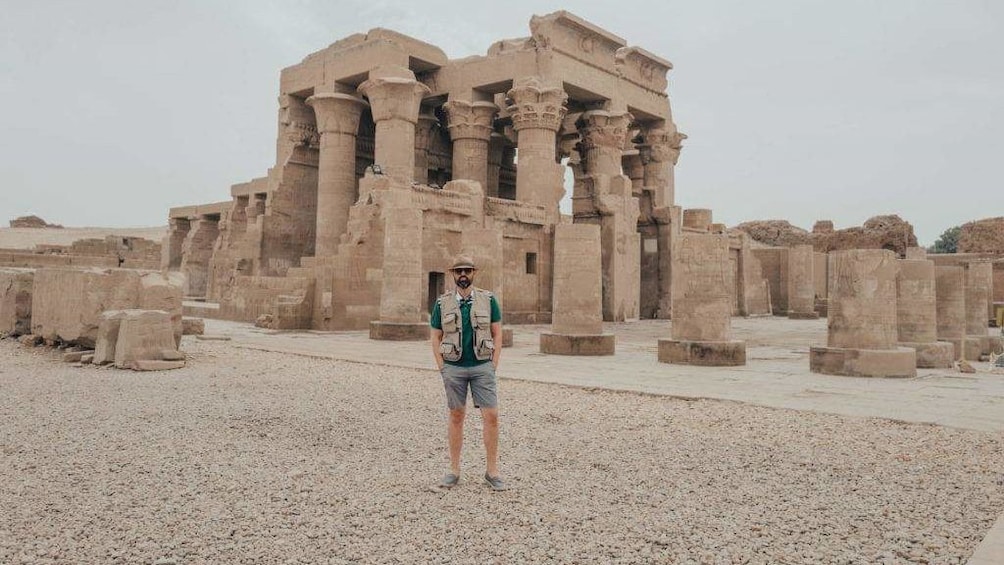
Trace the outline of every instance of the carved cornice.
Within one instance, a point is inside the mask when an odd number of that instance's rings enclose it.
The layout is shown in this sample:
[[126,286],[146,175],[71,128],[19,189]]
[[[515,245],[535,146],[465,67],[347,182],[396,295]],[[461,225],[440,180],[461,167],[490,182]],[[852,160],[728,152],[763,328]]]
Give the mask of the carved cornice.
[[580,119],[582,139],[582,147],[587,151],[598,147],[613,148],[622,151],[630,132],[629,127],[634,117],[628,112],[610,112],[603,110],[593,110],[584,113]]
[[481,101],[477,102],[470,102],[459,100],[451,100],[444,104],[442,108],[446,111],[450,136],[452,140],[465,139],[477,139],[488,142],[492,134],[494,117],[498,110],[497,106],[493,103]]
[[339,133],[357,135],[361,113],[367,105],[365,101],[353,96],[341,93],[322,93],[309,97],[305,102],[314,109],[317,125],[315,130],[321,134],[330,133]]
[[507,96],[513,103],[506,108],[511,117],[514,128],[517,132],[523,129],[545,129],[557,132],[567,111],[565,107],[568,97],[562,88],[544,86],[540,80],[535,77],[530,78],[517,80],[513,88],[508,91]]
[[428,87],[412,78],[394,77],[379,77],[367,80],[358,87],[358,91],[368,99],[370,103],[374,122],[396,119],[417,123],[422,98],[431,91]]

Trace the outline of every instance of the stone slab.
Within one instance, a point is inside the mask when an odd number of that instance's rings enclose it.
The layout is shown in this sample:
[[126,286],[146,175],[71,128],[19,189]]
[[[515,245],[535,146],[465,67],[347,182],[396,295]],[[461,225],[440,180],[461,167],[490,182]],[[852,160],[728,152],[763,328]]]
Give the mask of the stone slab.
[[955,358],[955,347],[953,343],[945,341],[937,341],[939,342],[917,343],[902,342],[898,343],[898,347],[907,347],[915,350],[917,354],[916,363],[916,368],[949,368],[953,367]]
[[114,363],[119,368],[132,368],[137,361],[156,360],[162,360],[164,350],[176,350],[174,327],[171,313],[160,310],[127,310],[121,320],[118,338],[115,348]]
[[797,312],[789,311],[787,317],[793,320],[807,320],[818,319],[821,315],[817,312]]
[[369,335],[370,339],[392,341],[409,341],[428,340],[430,335],[430,328],[428,324],[424,323],[397,323],[393,322],[371,321],[369,328]]
[[579,355],[583,356],[610,355],[615,354],[615,336],[611,334],[584,335],[573,334],[540,333],[540,353],[556,355]]
[[664,363],[704,366],[741,366],[746,364],[746,341],[735,340],[723,341],[696,341],[660,339],[658,343],[658,361]]
[[137,371],[154,371],[178,369],[185,367],[185,361],[181,360],[159,360],[142,359],[133,361],[130,368]]
[[881,349],[877,350],[830,347],[810,347],[810,371],[823,374],[845,376],[876,377],[916,377],[916,351],[911,348]]

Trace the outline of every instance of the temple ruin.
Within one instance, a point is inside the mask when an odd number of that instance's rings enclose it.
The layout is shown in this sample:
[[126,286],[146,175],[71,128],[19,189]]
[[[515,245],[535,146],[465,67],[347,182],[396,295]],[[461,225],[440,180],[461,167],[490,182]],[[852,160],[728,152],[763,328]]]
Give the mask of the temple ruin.
[[[422,338],[431,300],[444,290],[449,259],[460,251],[473,255],[481,267],[478,283],[494,290],[505,305],[507,323],[551,321],[556,227],[564,223],[593,224],[600,228],[603,321],[669,317],[672,240],[682,231],[682,212],[675,204],[674,169],[685,137],[674,124],[666,88],[670,62],[565,11],[531,19],[530,37],[498,41],[484,55],[451,60],[437,47],[383,28],[347,37],[280,72],[276,163],[266,176],[232,186],[230,200],[171,209],[162,266],[187,274],[186,294],[220,306],[207,314],[250,322],[267,313],[283,328],[370,329],[373,337]],[[560,213],[566,169],[574,179],[571,218]]]

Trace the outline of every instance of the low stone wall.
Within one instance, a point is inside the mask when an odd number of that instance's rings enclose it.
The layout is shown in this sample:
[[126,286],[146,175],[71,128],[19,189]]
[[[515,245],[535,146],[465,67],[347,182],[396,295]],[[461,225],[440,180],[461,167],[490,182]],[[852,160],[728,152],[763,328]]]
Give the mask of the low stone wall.
[[220,319],[249,322],[254,322],[263,316],[270,316],[271,320],[268,326],[274,329],[306,329],[311,327],[312,309],[312,300],[314,292],[314,281],[308,278],[294,277],[237,276],[222,295],[219,305],[218,315]]
[[32,294],[33,288],[34,271],[26,269],[0,269],[0,334],[15,336],[31,333]]

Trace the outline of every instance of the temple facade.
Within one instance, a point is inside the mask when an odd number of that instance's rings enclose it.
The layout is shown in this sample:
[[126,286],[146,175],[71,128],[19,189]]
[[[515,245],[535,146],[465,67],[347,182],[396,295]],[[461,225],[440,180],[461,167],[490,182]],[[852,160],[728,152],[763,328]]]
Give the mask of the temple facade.
[[[674,171],[684,139],[673,120],[667,88],[671,63],[565,11],[531,18],[529,37],[495,42],[484,55],[451,60],[437,47],[389,30],[377,29],[343,39],[281,71],[275,166],[263,177],[233,186],[228,201],[171,209],[162,266],[187,273],[187,294],[218,305],[217,317],[251,321],[267,314],[273,328],[370,329],[372,336],[392,339],[423,336],[431,301],[446,288],[450,258],[461,252],[474,256],[481,268],[477,284],[496,291],[504,306],[507,323],[545,323],[551,319],[555,227],[565,222],[600,226],[603,320],[670,317],[671,260],[674,236],[684,230],[708,231],[711,224],[684,227],[683,213],[674,203]],[[573,179],[571,215],[562,215],[558,206],[565,194],[566,169]],[[743,313],[743,284],[735,284],[736,312]],[[747,278],[736,260],[731,271],[741,283]],[[751,257],[733,242],[733,257]]]

